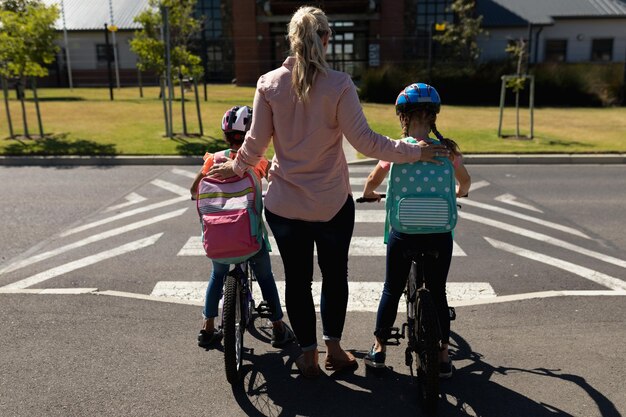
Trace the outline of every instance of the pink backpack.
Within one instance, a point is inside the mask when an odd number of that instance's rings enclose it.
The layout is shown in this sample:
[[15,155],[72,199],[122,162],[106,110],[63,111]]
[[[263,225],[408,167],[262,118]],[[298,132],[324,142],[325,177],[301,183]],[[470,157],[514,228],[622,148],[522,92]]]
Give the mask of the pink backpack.
[[[198,191],[197,208],[202,226],[203,245],[206,255],[214,261],[225,264],[233,264],[242,262],[254,255],[261,249],[264,238],[267,234],[262,218],[262,211],[263,207],[261,185],[255,175],[247,172],[243,177],[236,176],[223,180],[205,177],[199,182]],[[223,151],[215,154],[215,162],[218,163],[228,158],[228,151]]]

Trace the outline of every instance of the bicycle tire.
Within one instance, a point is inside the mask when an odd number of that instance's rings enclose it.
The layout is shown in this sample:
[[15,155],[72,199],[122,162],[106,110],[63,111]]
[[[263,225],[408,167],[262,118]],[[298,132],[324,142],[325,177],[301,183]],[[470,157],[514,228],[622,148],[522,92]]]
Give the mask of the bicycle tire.
[[418,378],[418,383],[420,398],[425,411],[431,413],[435,413],[438,407],[439,395],[439,356],[440,348],[439,325],[433,300],[429,291],[423,288],[418,290],[417,299],[415,305],[416,310],[415,313],[416,320],[415,331],[417,361],[416,362],[416,371]]
[[230,384],[234,384],[239,381],[242,360],[243,348],[243,321],[241,297],[242,293],[240,280],[236,277],[229,274],[226,278],[224,293],[223,310],[223,317],[224,349],[225,371],[227,380]]

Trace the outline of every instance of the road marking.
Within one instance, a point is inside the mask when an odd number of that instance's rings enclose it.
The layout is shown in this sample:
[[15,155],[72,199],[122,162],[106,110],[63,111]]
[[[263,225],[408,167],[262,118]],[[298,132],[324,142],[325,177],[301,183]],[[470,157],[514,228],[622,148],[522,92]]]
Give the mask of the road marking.
[[106,251],[93,255],[56,267],[21,280],[7,285],[0,288],[9,289],[23,289],[40,283],[50,279],[96,263],[152,245],[164,234],[160,233],[146,238],[140,239]]
[[185,201],[190,201],[190,196],[182,196],[152,204],[125,212],[103,219],[70,229],[60,234],[61,237],[63,237],[80,232],[115,221],[135,215],[182,202]]
[[511,295],[497,296],[493,298],[451,302],[450,305],[454,307],[460,307],[493,304],[508,302],[521,301],[533,299],[539,299],[557,297],[563,297],[570,296],[574,297],[599,296],[626,296],[626,291],[600,290],[555,290],[551,291],[546,291]]
[[36,289],[10,289],[0,288],[0,294],[23,294],[46,295],[74,295],[87,294],[95,292],[99,289],[95,288],[58,288]]
[[363,165],[361,166],[349,165],[349,173],[352,174],[356,173],[363,174],[368,174],[372,172],[375,166],[376,165]]
[[488,237],[484,237],[493,247],[502,250],[533,260],[570,272],[577,275],[613,290],[626,290],[626,282],[621,280],[576,264],[516,246],[505,243]]
[[197,174],[196,172],[192,172],[185,170],[177,168],[173,168],[171,172],[175,174],[183,176],[194,180]]
[[[208,283],[204,281],[162,281],[157,283],[150,295],[154,297],[178,299],[191,302],[202,303],[205,296]],[[377,312],[378,306],[383,287],[383,282],[349,282],[349,298],[347,311],[360,311]],[[447,286],[447,296],[449,301],[455,301],[487,299],[497,296],[489,283],[482,282],[468,283],[449,282]],[[314,281],[311,286],[316,310],[320,310],[321,281]],[[277,281],[276,285],[284,307],[285,281]],[[257,283],[253,287],[253,297],[258,301],[263,299]],[[404,311],[406,307],[405,303],[401,302],[398,307],[398,311]]]
[[77,248],[134,230],[176,217],[182,215],[188,208],[183,208],[151,218],[133,223],[98,234],[90,236],[89,237],[67,245],[45,252],[33,256],[19,261],[9,265],[1,270],[0,274],[11,272],[16,270],[50,258]]
[[484,180],[482,180],[471,184],[470,191],[473,191],[471,192],[478,190],[478,189],[486,187],[490,185],[490,183]]
[[543,211],[529,204],[519,202],[515,196],[507,193],[508,194],[503,194],[495,198],[495,200],[507,204],[526,209],[532,211],[543,213]]
[[[366,184],[367,178],[365,177],[350,177],[350,182],[351,186],[362,186]],[[386,186],[387,182],[387,181],[386,177],[380,185],[381,186]]]
[[496,212],[537,224],[550,228],[574,235],[588,239],[592,239],[582,232],[572,228],[552,222],[539,219],[538,218],[495,206],[491,205],[468,199],[463,199],[462,204],[465,205],[476,207],[491,211]]
[[[361,210],[357,209],[355,212],[355,223],[378,223],[382,226],[385,222],[386,212],[385,210]],[[383,203],[368,203],[371,204],[385,204]]]
[[185,196],[189,199],[191,196],[189,188],[185,188],[173,183],[158,179],[154,179],[156,180],[151,181],[151,184],[181,196]]
[[137,204],[141,202],[146,200],[146,198],[134,192],[132,192],[126,196],[125,197],[126,201],[125,203],[117,204],[118,205],[108,207],[105,211],[106,212],[107,212],[127,207],[131,205]]
[[[370,256],[386,257],[386,246],[383,241],[383,237],[353,237],[351,242],[349,256]],[[177,254],[177,256],[206,256],[203,248],[201,236],[191,236]],[[281,256],[278,247],[273,236],[269,236],[270,244],[272,248],[271,256]],[[453,244],[453,256],[468,256],[455,241]]]
[[556,238],[554,238],[544,234],[535,232],[512,225],[461,211],[459,213],[460,217],[469,220],[497,228],[516,234],[573,251],[582,254],[598,259],[602,261],[626,268],[626,261],[614,257],[590,250],[581,247]]

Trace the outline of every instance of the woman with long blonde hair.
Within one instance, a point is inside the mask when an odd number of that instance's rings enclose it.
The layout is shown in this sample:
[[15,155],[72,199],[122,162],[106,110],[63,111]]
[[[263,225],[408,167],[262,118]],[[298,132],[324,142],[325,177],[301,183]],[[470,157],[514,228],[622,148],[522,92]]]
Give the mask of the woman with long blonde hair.
[[444,146],[428,145],[422,147],[392,140],[371,130],[364,116],[355,87],[349,75],[329,68],[325,55],[332,33],[326,14],[318,8],[303,6],[294,13],[288,26],[290,55],[280,67],[261,76],[258,81],[253,106],[254,115],[251,127],[236,160],[212,168],[208,175],[217,178],[226,178],[252,169],[263,156],[272,139],[275,151],[265,200],[266,218],[277,243],[284,266],[286,286],[285,300],[289,319],[303,353],[294,363],[305,378],[315,378],[321,374],[318,359],[315,307],[311,291],[313,276],[315,246],[322,277],[322,285],[320,305],[324,341],[327,349],[324,364],[326,371],[353,370],[358,366],[353,354],[342,349],[340,343],[345,321],[348,296],[348,253],[354,225],[354,203],[350,186],[347,162],[342,147],[344,137],[360,152],[367,156],[393,162],[434,161],[435,154],[446,156],[450,153]]

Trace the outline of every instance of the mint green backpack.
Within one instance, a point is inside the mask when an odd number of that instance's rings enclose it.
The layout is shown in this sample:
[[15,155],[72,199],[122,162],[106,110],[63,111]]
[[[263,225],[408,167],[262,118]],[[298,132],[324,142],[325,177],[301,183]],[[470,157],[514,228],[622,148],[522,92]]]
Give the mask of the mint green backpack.
[[[443,233],[452,231],[456,225],[457,220],[456,187],[454,167],[451,161],[444,157],[436,158],[444,164],[440,165],[421,161],[401,164],[392,163],[388,179],[386,199],[386,211],[385,242],[387,244],[390,227],[401,233],[414,234]],[[411,143],[418,143],[414,138],[405,138],[404,141]],[[438,140],[433,140],[434,144],[440,144]]]

